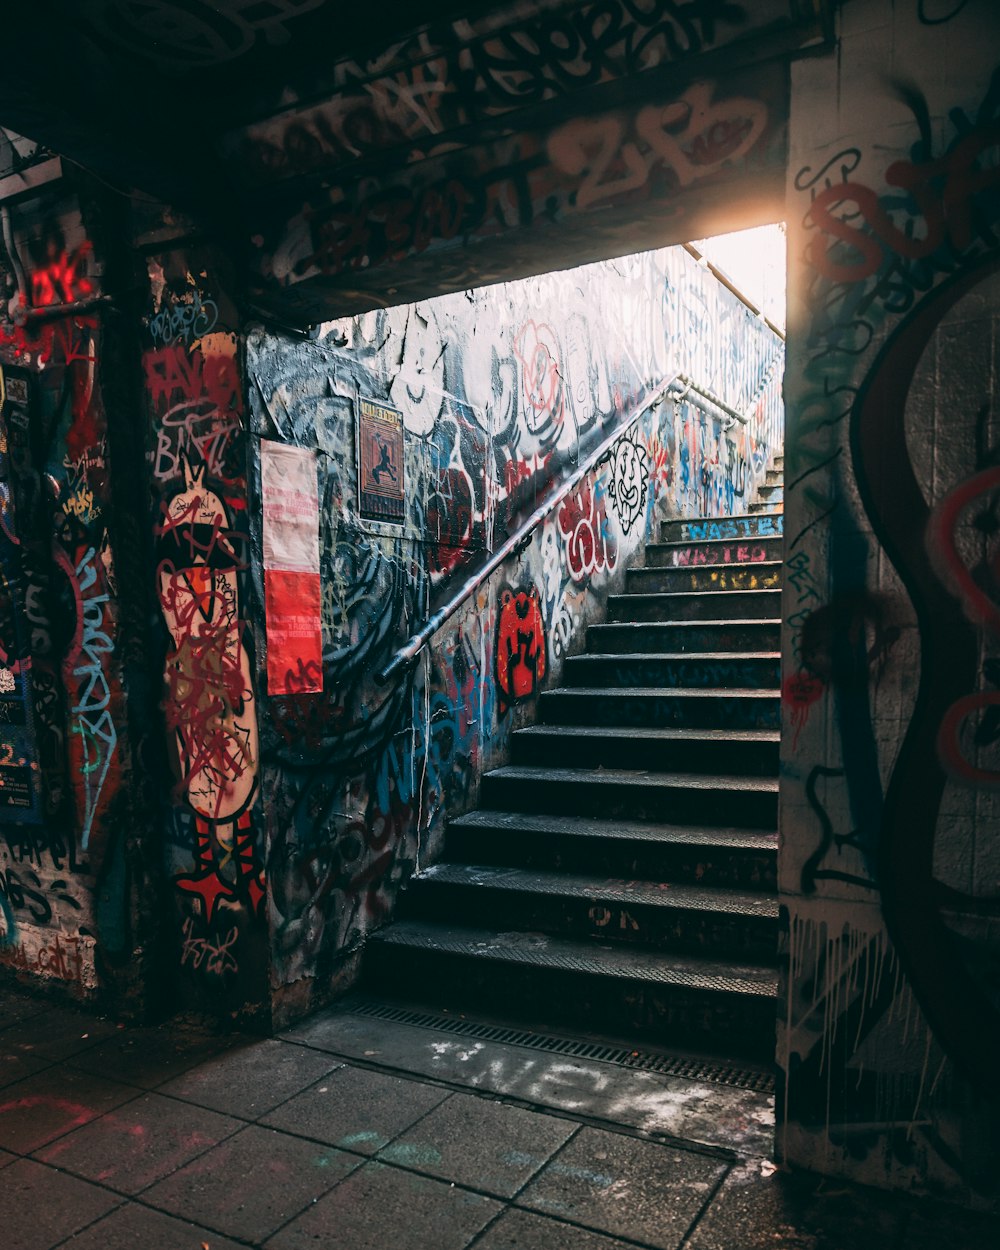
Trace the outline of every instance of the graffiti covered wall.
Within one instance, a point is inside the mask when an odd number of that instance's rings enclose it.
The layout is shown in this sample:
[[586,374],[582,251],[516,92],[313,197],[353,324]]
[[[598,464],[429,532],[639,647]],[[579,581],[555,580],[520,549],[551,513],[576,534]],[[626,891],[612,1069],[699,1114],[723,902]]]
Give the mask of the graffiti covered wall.
[[[257,654],[275,977],[294,1011],[323,996],[370,928],[387,920],[400,885],[440,851],[445,816],[474,806],[481,771],[502,759],[510,729],[532,713],[534,696],[552,681],[660,516],[744,513],[782,437],[780,384],[783,344],[774,332],[683,249],[672,249],[326,324],[314,341],[255,332],[248,339],[248,382],[264,461],[275,443],[310,451],[318,510],[311,514],[302,486],[285,494],[301,525],[318,533],[320,672],[273,654],[288,638],[270,625],[276,604],[265,588],[267,656]],[[750,418],[730,429],[687,402],[669,403],[646,414],[440,632],[415,666],[380,685],[375,677],[409,635],[485,561],[565,476],[662,382],[684,371]],[[268,577],[269,514],[266,470],[259,540]],[[303,606],[298,624],[308,637],[313,609]]]
[[213,1011],[246,1017],[266,1014],[267,984],[264,858],[258,822],[259,753],[253,639],[248,625],[251,557],[248,533],[242,347],[234,308],[206,275],[218,272],[214,258],[179,250],[149,258],[151,301],[142,366],[149,426],[148,451],[162,699],[162,728],[171,776],[164,784],[164,859],[172,890],[174,966],[186,1003]]
[[[126,782],[129,766],[119,636],[119,591],[112,545],[111,477],[104,378],[104,331],[99,312],[47,316],[50,309],[100,293],[99,270],[76,197],[65,191],[11,208],[12,236],[23,272],[20,290],[10,281],[11,300],[0,327],[3,402],[0,414],[0,942],[0,965],[38,977],[78,995],[91,995],[136,953],[127,842],[132,824]],[[46,315],[36,322],[23,320],[28,307]]]
[[790,271],[786,549],[781,889],[789,917],[790,966],[779,1050],[786,1081],[778,1144],[791,1162],[876,1183],[918,1187],[979,1203],[997,1200],[998,1179],[985,1168],[995,1149],[996,1056],[1000,1042],[996,919],[1000,887],[997,787],[997,585],[998,415],[996,410],[999,277],[1000,17],[990,3],[850,3],[842,10],[840,56],[793,67],[789,201]]

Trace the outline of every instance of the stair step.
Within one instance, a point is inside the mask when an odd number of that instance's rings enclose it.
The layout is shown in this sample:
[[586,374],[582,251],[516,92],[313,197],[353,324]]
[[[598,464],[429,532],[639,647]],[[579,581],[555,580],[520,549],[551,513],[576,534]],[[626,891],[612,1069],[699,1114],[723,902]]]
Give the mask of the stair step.
[[770,482],[766,481],[758,487],[758,498],[765,501],[773,502],[779,500],[783,497],[783,480],[779,474],[776,480]]
[[698,885],[648,882],[506,866],[445,863],[430,867],[411,879],[402,898],[403,913],[410,919],[432,921],[447,915],[449,924],[474,925],[498,930],[539,931],[551,934],[644,945],[657,949],[766,963],[776,959],[778,911],[777,898],[759,892],[715,889]]
[[765,890],[776,890],[777,835],[774,831],[597,819],[593,817],[501,811],[482,808],[449,821],[446,848],[450,860],[607,874],[651,880],[697,883],[707,886]]
[[737,590],[753,590],[777,587],[781,585],[783,566],[779,560],[739,565],[720,565],[689,567],[647,567],[628,570],[626,574],[626,591],[640,593],[681,591],[685,590],[709,593]]
[[716,620],[722,618],[745,620],[752,617],[772,619],[780,612],[781,589],[756,589],[752,590],[737,590],[716,594],[687,591],[640,593],[636,592],[608,596],[608,616],[611,621],[635,620],[644,621]]
[[363,972],[374,992],[411,998],[414,983],[435,987],[435,1005],[457,1011],[481,1009],[548,1027],[591,1028],[595,1019],[614,1019],[615,1032],[668,1045],[769,1062],[774,1056],[779,912],[776,898],[783,488],[780,472],[769,469],[757,501],[741,517],[676,519],[661,525],[662,542],[646,546],[647,567],[625,570],[625,592],[609,598],[607,623],[587,628],[587,653],[566,658],[564,687],[540,694],[538,722],[511,735],[511,763],[480,777],[480,809],[448,822],[444,860],[415,875],[400,898],[400,920],[368,939]]
[[768,563],[782,560],[783,539],[780,535],[756,539],[736,540],[717,538],[698,541],[679,541],[647,544],[645,549],[646,567],[695,567],[720,565],[739,565]]
[[780,619],[680,621],[673,622],[633,621],[588,626],[586,638],[588,649],[596,652],[624,654],[672,651],[686,653],[696,653],[708,651],[777,651],[780,646]]
[[755,731],[534,724],[517,731],[511,736],[511,758],[513,764],[535,764],[548,767],[573,766],[588,768],[653,768],[689,772],[727,772],[756,775],[778,774],[780,733],[775,730]]
[[679,688],[615,687],[611,688],[561,688],[543,692],[539,700],[539,720],[547,724],[705,728],[716,729],[776,729],[780,727],[780,690],[736,689],[718,691],[707,688]]
[[713,539],[743,540],[764,537],[782,536],[783,530],[783,519],[780,514],[763,518],[755,514],[747,514],[715,518],[677,518],[661,522],[660,541],[697,541]]
[[777,980],[775,969],[640,949],[594,940],[579,942],[533,933],[491,933],[481,929],[410,921],[397,923],[372,936],[367,943],[365,966],[366,987],[382,993],[412,994],[413,984],[436,986],[435,1006],[453,1009],[482,1007],[524,1020],[545,1020],[547,1025],[592,1026],[595,1020],[615,1020],[616,1030],[674,1047],[684,1046],[766,1061],[774,1059]]
[[567,658],[563,676],[569,686],[584,687],[622,685],[629,686],[743,688],[775,688],[780,686],[780,652],[705,652],[692,655],[681,653],[662,653],[586,654]]
[[771,777],[660,772],[625,769],[550,768],[510,765],[489,772],[482,777],[480,794],[483,805],[504,810],[558,814],[597,815],[635,820],[642,819],[734,824],[755,828],[774,829],[777,821],[778,780]]

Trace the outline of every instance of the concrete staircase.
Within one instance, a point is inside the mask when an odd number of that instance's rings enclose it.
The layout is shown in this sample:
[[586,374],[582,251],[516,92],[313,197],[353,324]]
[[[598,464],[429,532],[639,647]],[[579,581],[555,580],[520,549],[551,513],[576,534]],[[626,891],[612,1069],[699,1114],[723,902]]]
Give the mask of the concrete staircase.
[[449,822],[445,861],[414,876],[402,898],[397,922],[370,939],[366,954],[366,989],[455,1011],[478,1010],[543,1028],[582,1031],[762,1063],[774,1059],[777,925],[776,874],[779,725],[781,536],[780,461],[762,490],[770,490],[747,516],[664,523],[660,542],[646,546],[646,566],[627,572],[625,592],[608,599],[608,622],[588,629],[585,653],[566,660],[563,687],[540,695],[538,723],[513,734],[511,764],[483,776],[479,810]]

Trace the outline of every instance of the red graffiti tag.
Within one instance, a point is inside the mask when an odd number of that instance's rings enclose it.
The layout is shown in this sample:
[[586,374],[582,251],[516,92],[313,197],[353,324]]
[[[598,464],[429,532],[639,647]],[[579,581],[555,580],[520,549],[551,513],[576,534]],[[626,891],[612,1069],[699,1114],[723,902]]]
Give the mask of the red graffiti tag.
[[[994,552],[979,568],[971,569],[959,551],[958,534],[964,511],[979,498],[987,502],[1000,487],[1000,468],[993,467],[975,474],[950,492],[932,514],[927,532],[931,555],[941,578],[958,599],[967,618],[995,635],[1000,635],[1000,608],[988,589],[1000,589],[1000,553]],[[956,700],[944,715],[938,734],[937,747],[942,764],[952,776],[968,784],[993,788],[1000,787],[1000,771],[973,764],[963,752],[962,731],[967,721],[977,713],[1000,704],[1000,691],[978,691]]]
[[[818,227],[823,236],[813,240],[806,249],[807,258],[821,275],[833,282],[844,283],[862,281],[881,268],[884,247],[906,259],[916,260],[932,255],[948,238],[959,253],[967,248],[973,240],[976,197],[1000,185],[1000,168],[993,159],[979,163],[984,154],[1000,145],[1000,122],[975,128],[942,157],[925,162],[896,161],[885,172],[886,185],[904,190],[926,223],[924,233],[920,237],[896,225],[873,188],[854,182],[835,183],[816,194],[805,218],[805,225]],[[829,238],[849,246],[856,254],[854,259],[836,259],[828,245]],[[845,219],[857,209],[868,229]]]
[[[963,511],[977,498],[986,497],[1000,488],[1000,467],[993,467],[973,475],[949,493],[932,515],[928,528],[928,537],[931,553],[941,577],[962,603],[963,609],[970,620],[1000,635],[1000,610],[994,600],[982,587],[959,553],[956,534]],[[1000,586],[1000,557],[995,556],[990,570],[995,580],[994,584]]]
[[32,302],[35,307],[40,307],[72,302],[84,298],[94,293],[94,285],[82,271],[84,263],[92,250],[92,245],[88,240],[70,254],[64,248],[45,265],[34,271],[31,276]]
[[189,349],[183,344],[177,343],[144,353],[143,359],[146,385],[153,405],[163,405],[182,400],[205,400],[219,410],[237,412],[241,410],[241,390],[237,364],[234,356],[228,353],[213,353],[206,355],[198,348]]
[[782,699],[790,712],[793,730],[793,749],[797,748],[799,735],[807,720],[811,708],[821,697],[825,687],[821,679],[805,670],[800,670],[786,678],[783,684]]
[[585,480],[560,506],[558,517],[559,530],[565,545],[567,559],[572,577],[576,582],[583,582],[596,572],[616,567],[618,553],[617,539],[613,535],[607,518],[604,490],[599,486],[593,486]]

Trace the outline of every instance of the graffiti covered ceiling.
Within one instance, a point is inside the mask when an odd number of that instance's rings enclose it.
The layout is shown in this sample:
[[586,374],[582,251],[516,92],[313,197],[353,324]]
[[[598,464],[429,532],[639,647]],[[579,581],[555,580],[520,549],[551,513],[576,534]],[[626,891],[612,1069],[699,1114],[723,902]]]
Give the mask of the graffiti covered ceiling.
[[20,6],[5,19],[7,59],[0,87],[0,126],[38,141],[122,189],[134,189],[173,205],[228,242],[244,268],[253,298],[299,324],[662,244],[774,218],[784,179],[788,56],[829,36],[830,0],[509,0],[504,4],[470,0],[385,0],[377,6],[348,6],[329,0],[59,0],[51,6]]

